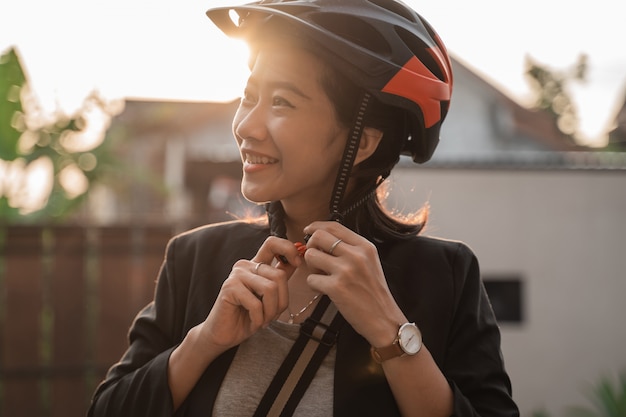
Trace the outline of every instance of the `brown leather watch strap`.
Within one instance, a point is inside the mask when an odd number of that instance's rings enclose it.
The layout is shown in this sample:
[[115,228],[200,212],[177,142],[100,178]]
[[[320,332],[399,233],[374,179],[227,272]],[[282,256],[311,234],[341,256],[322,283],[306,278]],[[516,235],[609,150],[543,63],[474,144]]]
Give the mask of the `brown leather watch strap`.
[[371,354],[373,358],[377,363],[381,363],[389,359],[401,356],[405,354],[399,344],[399,340],[396,336],[396,338],[392,344],[384,347],[376,348],[372,346],[370,350]]

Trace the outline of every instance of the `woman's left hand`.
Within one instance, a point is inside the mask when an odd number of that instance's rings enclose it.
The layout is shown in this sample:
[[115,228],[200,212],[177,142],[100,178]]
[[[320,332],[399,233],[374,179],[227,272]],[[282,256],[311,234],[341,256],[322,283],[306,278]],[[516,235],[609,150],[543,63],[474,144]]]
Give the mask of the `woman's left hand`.
[[378,254],[377,249],[374,244],[337,222],[328,221],[324,222],[315,222],[306,227],[304,232],[311,236],[307,243],[305,258],[306,263],[317,272],[308,276],[307,281],[310,287],[329,296],[343,316],[357,332],[367,339],[374,346],[385,346],[392,341],[399,324],[406,322],[406,318],[395,301],[387,285]]

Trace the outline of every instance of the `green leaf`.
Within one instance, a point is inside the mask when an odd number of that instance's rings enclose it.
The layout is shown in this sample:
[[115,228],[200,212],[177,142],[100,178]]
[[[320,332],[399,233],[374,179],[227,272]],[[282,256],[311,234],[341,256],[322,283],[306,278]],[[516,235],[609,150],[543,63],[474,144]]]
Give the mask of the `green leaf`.
[[592,406],[584,406],[569,407],[567,417],[622,417],[626,416],[626,372],[622,372],[619,376],[618,380],[614,381],[607,376],[600,378],[595,385],[593,385],[586,395]]
[[16,127],[16,121],[22,115],[23,111],[20,97],[20,93],[26,82],[25,76],[17,54],[15,49],[11,48],[7,52],[0,56],[0,159],[10,161],[15,159],[19,156],[17,147],[22,131]]
[[532,413],[532,417],[550,417],[550,415],[546,410],[540,409],[542,410],[537,410]]
[[19,209],[9,206],[7,197],[0,196],[0,223],[4,223],[13,222],[20,219]]

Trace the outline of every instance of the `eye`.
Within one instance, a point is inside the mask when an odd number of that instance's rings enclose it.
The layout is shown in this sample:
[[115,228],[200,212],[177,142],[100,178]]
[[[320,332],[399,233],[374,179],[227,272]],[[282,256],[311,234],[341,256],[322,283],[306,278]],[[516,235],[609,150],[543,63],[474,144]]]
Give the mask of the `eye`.
[[274,96],[272,99],[272,106],[281,107],[286,107],[293,108],[294,106],[287,100],[281,96]]
[[254,104],[257,100],[256,95],[252,93],[252,91],[248,88],[246,88],[243,93],[241,100],[242,104]]

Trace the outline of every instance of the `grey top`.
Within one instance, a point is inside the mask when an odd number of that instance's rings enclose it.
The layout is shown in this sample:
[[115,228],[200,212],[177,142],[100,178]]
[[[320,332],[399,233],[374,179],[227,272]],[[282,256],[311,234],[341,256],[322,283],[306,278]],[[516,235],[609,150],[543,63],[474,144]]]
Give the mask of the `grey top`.
[[[218,393],[214,406],[213,415],[220,417],[233,417],[252,416],[271,381],[298,336],[300,325],[273,321],[267,329],[262,329],[240,345]],[[295,411],[294,415],[304,417],[329,416],[333,414],[333,389],[336,348],[333,347],[323,362],[310,386],[304,395]]]

